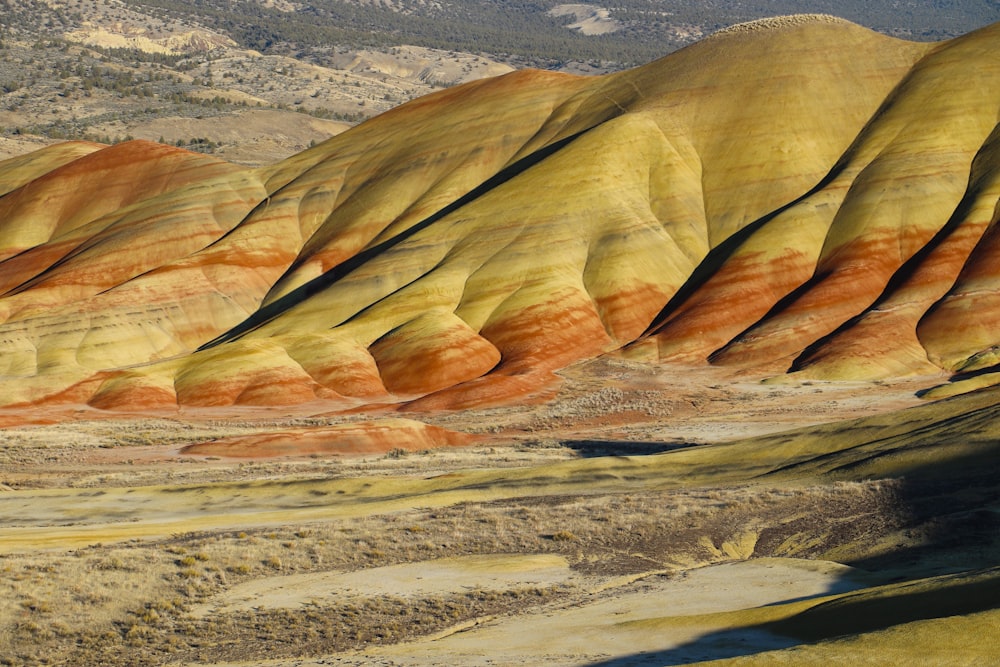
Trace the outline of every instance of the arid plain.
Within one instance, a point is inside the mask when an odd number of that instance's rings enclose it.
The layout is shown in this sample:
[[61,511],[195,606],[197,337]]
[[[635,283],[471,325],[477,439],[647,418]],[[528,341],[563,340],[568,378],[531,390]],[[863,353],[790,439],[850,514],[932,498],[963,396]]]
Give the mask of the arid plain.
[[0,660],[7,664],[151,665],[670,665],[722,659],[724,664],[987,664],[1000,658],[997,378],[1000,306],[994,261],[1000,170],[998,25],[938,45],[902,42],[826,16],[798,16],[735,27],[644,67],[596,78],[527,70],[464,84],[412,101],[285,160],[254,169],[149,141],[59,144],[0,163],[0,347],[3,441],[0,451]]

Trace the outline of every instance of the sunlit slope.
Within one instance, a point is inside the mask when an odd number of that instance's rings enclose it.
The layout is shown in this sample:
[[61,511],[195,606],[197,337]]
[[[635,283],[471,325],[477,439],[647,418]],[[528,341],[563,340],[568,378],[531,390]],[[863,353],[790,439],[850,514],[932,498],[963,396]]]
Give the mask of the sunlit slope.
[[0,194],[5,195],[56,168],[104,147],[103,145],[87,142],[77,141],[58,144],[34,151],[30,153],[0,161]]
[[[254,226],[284,207],[286,223],[306,241],[260,312],[205,351],[167,367],[182,403],[295,402],[318,396],[368,398],[388,393],[403,399],[438,392],[420,403],[422,407],[451,407],[512,397],[539,385],[548,370],[619,347],[637,338],[713,245],[821,179],[923,48],[882,37],[846,23],[815,20],[730,33],[634,71],[595,80],[525,72],[480,84],[475,91],[446,91],[448,126],[426,116],[432,97],[396,110],[379,121],[408,122],[420,131],[407,136],[406,152],[380,158],[390,147],[376,124],[359,127],[355,137],[373,135],[378,151],[343,166],[341,153],[328,155],[272,195],[269,208],[246,222]],[[484,125],[490,131],[473,145],[477,158],[466,167],[467,136],[451,129]],[[355,180],[350,176],[375,157],[380,169]],[[498,153],[491,136],[518,137],[501,145],[521,147]],[[525,89],[541,80],[544,88],[522,103]],[[307,217],[301,214],[301,201],[310,201]],[[828,55],[843,48],[843,61]],[[733,95],[745,100],[736,112]]]
[[203,266],[183,277],[172,275],[169,267],[219,239],[240,222],[266,194],[259,179],[250,171],[216,159],[148,142],[130,142],[96,150],[62,165],[8,193],[0,201],[5,217],[0,236],[13,255],[0,264],[0,305],[2,350],[0,369],[8,380],[1,388],[5,402],[34,401],[48,396],[87,401],[93,392],[86,386],[81,394],[59,394],[98,371],[187,352],[205,339],[237,323],[255,308],[269,284],[261,285],[248,301],[243,295],[248,286],[242,277],[225,285],[225,266]]
[[[999,125],[992,133],[972,162],[969,181],[962,199],[940,231],[896,272],[895,283],[880,296],[874,305],[797,360],[795,368],[812,377],[889,377],[943,368],[955,370],[995,343],[996,318],[982,302],[973,307],[966,303],[956,312],[955,307],[970,290],[968,276],[977,274],[987,287],[996,280],[990,276],[996,264],[990,256],[993,231],[984,238],[984,233],[998,222],[997,204],[1000,199],[1000,129]],[[981,287],[974,292],[985,296],[990,291]],[[936,305],[947,294],[944,303]]]
[[[690,284],[690,295],[669,307],[652,327],[661,359],[712,358],[716,363],[751,365],[795,356],[874,304],[885,291],[905,282],[909,294],[885,297],[909,303],[918,298],[916,319],[948,288],[984,225],[984,211],[997,201],[997,193],[991,182],[995,148],[985,144],[995,128],[1000,98],[995,83],[1000,75],[1000,62],[993,49],[1000,27],[994,26],[939,46],[915,64],[819,186],[759,221],[753,232],[731,240],[732,247],[721,249],[703,268],[704,282]],[[919,349],[885,350],[883,329],[873,338],[870,321],[860,348],[829,354],[826,375],[879,375],[921,370],[928,366]],[[917,263],[909,261],[931,244],[936,245],[946,237],[934,238],[947,224],[956,256],[944,267],[941,249],[933,256],[937,268],[923,267],[919,278],[911,275]],[[892,334],[914,341],[916,320],[911,317]],[[979,155],[978,164],[970,182],[973,161]],[[975,61],[975,72],[965,70]]]
[[[524,71],[448,89],[411,102],[276,165],[252,171],[170,147],[136,142],[105,148],[82,144],[47,157],[1,163],[0,240],[9,257],[0,264],[0,374],[0,402],[82,401],[109,408],[187,405],[286,404],[328,399],[357,402],[418,400],[417,407],[446,408],[515,398],[540,387],[555,368],[624,347],[643,358],[755,365],[779,361],[822,377],[873,377],[958,367],[993,344],[987,317],[960,343],[925,314],[946,294],[960,311],[964,282],[989,280],[989,234],[972,250],[992,218],[997,195],[994,129],[1000,102],[996,26],[938,45],[907,43],[825,16],[774,19],[731,29],[644,67],[603,77]],[[959,318],[949,312],[937,318],[955,327]]]

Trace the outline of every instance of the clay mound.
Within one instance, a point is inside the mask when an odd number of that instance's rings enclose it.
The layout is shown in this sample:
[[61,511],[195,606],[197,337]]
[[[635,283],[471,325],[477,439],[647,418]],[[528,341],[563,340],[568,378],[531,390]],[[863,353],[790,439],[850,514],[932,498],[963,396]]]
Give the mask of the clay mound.
[[237,168],[215,159],[157,143],[141,141],[130,141],[90,152],[35,177],[0,200],[0,215],[7,221],[0,229],[0,257],[6,257],[66,235],[81,226],[122,209],[142,199],[147,199],[187,184],[202,182],[222,173],[232,174]]
[[[936,237],[966,196],[975,200],[978,193],[968,193],[969,177],[973,161],[995,128],[1000,92],[993,89],[1000,65],[987,43],[1000,35],[1000,26],[945,45],[918,62],[847,153],[847,168],[863,163],[824,238],[812,278],[787,296],[779,307],[713,356],[718,362],[748,363],[794,353],[829,333],[873,304],[894,279],[903,280],[909,271],[899,272],[907,262]],[[983,69],[963,75],[967,63],[983,61]]]
[[349,407],[375,401],[443,409],[516,400],[541,389],[561,366],[617,350],[646,359],[772,367],[825,377],[872,377],[989,366],[995,338],[991,251],[997,199],[995,129],[1000,99],[999,25],[936,46],[896,40],[830,17],[808,16],[760,22],[730,30],[646,66],[599,78],[526,70],[443,90],[392,110],[303,153],[261,170],[248,170],[168,147],[136,142],[99,150],[76,145],[45,157],[0,164],[1,218],[0,317],[0,404],[77,400],[108,409],[297,404],[326,399]]
[[74,141],[48,146],[27,154],[0,161],[0,196],[5,195],[59,167],[104,147],[104,145],[88,142]]
[[[996,343],[989,329],[991,321],[996,322],[996,304],[989,308],[980,295],[975,303],[968,303],[972,293],[989,294],[989,284],[996,281],[987,265],[996,266],[990,257],[994,234],[991,230],[998,220],[997,202],[1000,197],[1000,131],[994,130],[972,162],[970,178],[963,197],[946,223],[934,237],[897,271],[894,284],[873,306],[801,357],[794,367],[813,377],[890,377],[935,370],[939,367],[954,371],[974,358],[982,360],[981,351]],[[974,289],[969,286],[969,275],[977,275],[988,284]]]
[[414,451],[472,444],[476,437],[407,419],[382,419],[369,422],[336,425],[231,437],[182,447],[181,453],[189,455],[240,458],[302,457],[317,454],[327,455],[377,453],[397,450]]
[[[870,328],[851,346],[811,353],[810,364],[823,355],[825,368],[814,373],[832,377],[872,376],[927,369],[926,358],[912,348],[884,349],[915,337],[916,321],[948,287],[982,230],[982,201],[997,201],[980,173],[969,183],[973,160],[984,148],[993,130],[1000,96],[986,92],[997,75],[997,63],[987,44],[999,32],[996,26],[938,47],[917,62],[818,186],[760,221],[752,233],[735,237],[704,267],[705,281],[664,312],[652,329],[662,359],[710,358],[717,363],[749,365],[794,357],[879,302],[873,314],[864,315],[869,328],[888,303],[917,301],[916,316],[890,325],[885,317],[877,332]],[[983,80],[970,83],[960,74],[969,62],[984,60]],[[944,243],[947,229],[956,228],[950,246],[924,258],[931,245]],[[912,275],[921,260],[939,265],[920,269],[918,277]],[[940,266],[942,255],[952,252],[948,267]],[[972,207],[976,218],[962,221]],[[900,288],[908,294],[882,294]],[[989,168],[981,158],[979,171]]]

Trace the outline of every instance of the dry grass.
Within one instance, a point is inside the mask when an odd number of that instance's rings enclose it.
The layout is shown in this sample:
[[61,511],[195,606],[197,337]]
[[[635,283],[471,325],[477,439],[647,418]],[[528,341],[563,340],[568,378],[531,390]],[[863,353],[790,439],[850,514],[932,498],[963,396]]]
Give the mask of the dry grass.
[[[759,525],[751,551],[753,556],[788,555],[818,557],[845,544],[874,543],[901,525],[885,521],[896,501],[894,485],[874,482],[799,489],[749,487],[635,495],[622,494],[463,504],[445,508],[280,528],[179,535],[166,540],[29,555],[11,555],[0,559],[4,574],[0,634],[11,650],[9,664],[32,664],[42,661],[76,664],[162,664],[174,660],[252,660],[267,656],[319,655],[438,631],[479,616],[512,613],[581,593],[578,589],[532,587],[405,599],[386,596],[349,601],[321,599],[303,609],[191,615],[191,608],[240,583],[279,575],[348,571],[470,554],[555,553],[565,556],[575,571],[601,579],[728,560],[725,545],[738,540],[747,525]],[[801,525],[802,512],[809,512],[808,525]]]
[[[200,420],[100,420],[9,430],[0,465],[0,480],[13,490],[0,491],[1,528],[49,535],[81,528],[79,549],[40,548],[0,556],[0,657],[7,664],[141,665],[322,655],[450,631],[484,617],[518,615],[540,607],[549,612],[613,597],[642,577],[736,559],[772,556],[837,560],[903,580],[989,565],[1000,555],[997,525],[977,508],[989,505],[993,485],[973,476],[888,478],[893,464],[913,456],[895,440],[907,429],[899,417],[712,447],[692,447],[660,456],[634,456],[695,441],[680,432],[724,439],[763,428],[777,431],[784,421],[765,422],[766,414],[807,422],[872,408],[853,386],[772,387],[712,381],[714,370],[693,371],[689,378],[651,372],[630,362],[604,360],[593,369],[568,369],[554,402],[516,409],[499,408],[419,417],[443,427],[491,434],[483,447],[361,456],[244,462],[178,457],[173,449],[193,441],[270,429],[309,428],[364,416],[213,417]],[[567,583],[400,595],[360,594],[347,599],[328,590],[293,608],[228,609],[213,604],[238,586],[400,565],[489,554],[538,554],[564,558],[576,578]],[[912,418],[922,438],[912,450],[937,466],[950,460],[932,455],[949,431],[932,410]],[[940,450],[984,456],[994,422],[984,417],[963,442]],[[870,386],[868,396],[900,397],[904,390]],[[206,516],[227,520],[227,529],[212,528]],[[849,472],[862,464],[882,473]]]

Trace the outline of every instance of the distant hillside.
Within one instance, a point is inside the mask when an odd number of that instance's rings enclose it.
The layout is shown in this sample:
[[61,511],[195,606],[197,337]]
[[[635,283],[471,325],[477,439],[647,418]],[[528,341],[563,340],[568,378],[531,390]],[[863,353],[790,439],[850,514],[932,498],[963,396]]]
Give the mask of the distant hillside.
[[63,138],[110,143],[132,137],[184,146],[248,164],[262,165],[286,157],[351,125],[439,88],[528,66],[584,74],[605,73],[647,63],[729,25],[772,15],[809,11],[834,14],[890,35],[919,40],[938,40],[956,36],[1000,19],[997,2],[769,2],[730,3],[629,0],[613,4],[455,0],[449,2],[334,0],[17,0],[0,1],[0,157],[16,155]]
[[[511,2],[507,0],[453,0],[433,3],[420,0],[399,0],[384,3],[359,0],[310,0],[270,4],[255,0],[233,2],[206,0],[128,0],[128,6],[152,13],[195,18],[248,47],[260,50],[294,51],[319,57],[332,44],[386,48],[405,44],[485,54],[512,64],[557,68],[573,61],[603,63],[626,67],[647,62],[729,25],[770,16],[810,12],[833,14],[886,33],[914,39],[945,39],[1000,19],[1000,3],[971,0],[929,3],[882,0],[872,2],[760,0],[738,3],[626,0],[605,5],[598,2],[569,5],[558,0]],[[568,28],[578,20],[575,12],[552,11],[559,7],[588,7],[605,9],[610,28],[595,35]]]
[[57,140],[74,139],[111,143],[133,138],[159,141],[256,165],[276,161],[400,103],[445,86],[511,71],[510,67],[479,56],[407,46],[380,51],[342,46],[329,50],[323,64],[276,52],[267,55],[241,47],[228,37],[189,18],[154,17],[113,0],[85,0],[69,5],[30,0],[9,6],[11,11],[0,14],[0,157],[16,155]]

